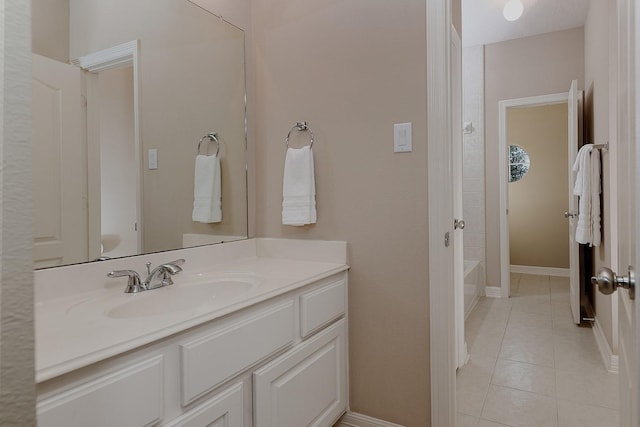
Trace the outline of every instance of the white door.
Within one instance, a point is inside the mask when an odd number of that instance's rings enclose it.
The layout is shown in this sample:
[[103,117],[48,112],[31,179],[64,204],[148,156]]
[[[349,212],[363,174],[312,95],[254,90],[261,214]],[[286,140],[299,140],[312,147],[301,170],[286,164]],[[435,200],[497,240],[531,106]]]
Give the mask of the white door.
[[617,197],[618,265],[611,266],[615,271],[604,272],[602,268],[598,273],[600,289],[604,287],[611,289],[610,283],[623,285],[618,287],[619,383],[620,427],[637,427],[639,422],[638,411],[639,403],[639,355],[637,346],[640,342],[637,335],[640,330],[638,310],[640,306],[636,303],[634,270],[640,266],[640,253],[636,250],[640,237],[640,208],[637,204],[640,200],[637,194],[640,190],[636,169],[640,166],[640,152],[637,148],[637,142],[640,137],[640,118],[636,115],[640,111],[639,98],[634,94],[640,80],[640,68],[637,64],[635,28],[640,18],[632,0],[618,0],[616,25],[611,35],[617,42],[616,61],[616,76],[617,87],[613,87],[617,96],[616,115],[616,133]]
[[461,40],[455,28],[451,25],[451,45],[452,101],[452,155],[454,228],[453,235],[454,257],[455,307],[456,339],[456,361],[458,369],[465,365],[468,356],[465,339],[464,326],[465,299],[464,286],[464,257],[463,234],[464,225],[463,216],[463,168],[462,123],[462,51]]
[[577,221],[578,203],[578,197],[573,195],[573,190],[575,183],[576,174],[571,171],[578,151],[579,127],[579,115],[577,80],[572,80],[568,97],[568,162],[569,178],[568,183],[569,211],[564,215],[568,218],[569,234],[570,285],[570,302],[573,319],[576,324],[580,324],[580,289],[579,266],[579,249],[578,244],[575,239]]
[[[639,254],[636,250],[637,243],[640,239],[639,233],[640,209],[637,205],[640,185],[637,181],[636,169],[640,165],[638,157],[639,153],[636,146],[640,129],[640,120],[636,115],[640,110],[638,103],[639,97],[634,96],[640,69],[636,67],[636,43],[634,31],[638,17],[634,13],[634,0],[618,0],[617,36],[618,44],[618,100],[617,111],[618,121],[617,126],[618,168],[618,219],[619,259],[618,266],[612,266],[620,276],[627,275],[629,271],[640,266]],[[637,313],[638,305],[627,290],[618,288],[619,349],[620,407],[621,427],[638,426],[638,368],[637,333],[639,329],[637,323],[640,318]]]
[[34,135],[33,140],[34,254],[35,268],[88,261],[88,253],[86,156],[82,135],[81,71],[76,67],[33,54],[32,106]]

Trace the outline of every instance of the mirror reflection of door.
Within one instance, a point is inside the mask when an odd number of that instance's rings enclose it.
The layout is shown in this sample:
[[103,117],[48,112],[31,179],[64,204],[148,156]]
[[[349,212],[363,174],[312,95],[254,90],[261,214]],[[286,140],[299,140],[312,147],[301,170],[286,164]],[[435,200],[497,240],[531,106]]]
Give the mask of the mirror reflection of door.
[[98,76],[99,92],[98,96],[99,120],[101,204],[101,256],[116,257],[138,253],[138,239],[136,219],[137,196],[136,191],[136,179],[138,166],[136,162],[134,139],[134,99],[133,66],[118,68],[100,72]]
[[76,67],[34,53],[32,67],[32,106],[34,137],[33,161],[34,215],[34,263],[36,268],[49,267],[86,261],[88,256],[87,221],[87,182],[83,156],[86,151],[85,143],[82,137],[81,106],[81,71]]

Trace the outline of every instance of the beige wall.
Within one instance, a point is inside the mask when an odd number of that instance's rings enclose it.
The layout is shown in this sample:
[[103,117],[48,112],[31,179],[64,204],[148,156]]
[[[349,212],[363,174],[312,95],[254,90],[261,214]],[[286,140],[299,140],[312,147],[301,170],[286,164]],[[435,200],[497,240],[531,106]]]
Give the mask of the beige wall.
[[69,0],[31,0],[32,6],[32,52],[66,63],[69,61]]
[[507,113],[507,143],[521,146],[528,152],[531,164],[529,172],[520,180],[508,184],[509,200],[509,233],[510,261],[511,265],[563,268],[569,268],[569,233],[567,219],[562,215],[568,208],[568,170],[567,166],[568,116],[566,103],[522,108],[508,108]]
[[[585,112],[588,116],[586,121],[587,127],[585,134],[588,138],[587,142],[602,143],[610,141],[615,144],[615,134],[611,136],[610,131],[615,132],[615,125],[610,125],[610,100],[613,99],[613,111],[615,115],[615,93],[610,94],[609,85],[609,48],[610,44],[609,35],[609,9],[613,8],[607,0],[592,0],[585,26],[585,95],[587,107]],[[617,268],[613,264],[611,255],[612,251],[617,252],[617,247],[611,240],[612,235],[611,224],[611,195],[616,193],[616,189],[611,187],[611,171],[616,169],[611,167],[609,152],[603,150],[602,161],[603,188],[602,245],[595,250],[595,271],[602,266]],[[617,330],[614,334],[615,323],[613,318],[612,303],[616,295],[607,296],[595,290],[595,308],[598,321],[613,351],[617,354]]]
[[248,195],[248,236],[255,237],[255,202],[256,198],[255,191],[255,149],[255,134],[254,130],[255,114],[255,102],[254,98],[255,90],[254,61],[253,44],[249,41],[253,39],[252,33],[251,0],[193,0],[193,2],[216,14],[244,31],[245,35],[246,86],[247,130],[247,176],[249,185],[247,189]]
[[[327,2],[316,0],[254,0],[252,10],[256,69],[256,181],[257,205],[256,228],[257,236],[346,240],[349,244],[350,266],[350,408],[355,411],[408,426],[422,427],[429,425],[430,411],[427,239],[426,98],[426,51],[425,2],[420,0]],[[317,138],[314,146],[318,215],[318,224],[301,228],[281,226],[282,175],[285,151],[282,141],[291,126],[300,120],[308,120]],[[393,154],[393,123],[413,122],[413,153]]]
[[[185,0],[177,2],[172,0],[131,2],[123,0],[105,2],[97,0],[71,0],[70,54],[73,58],[139,38],[141,46],[141,110],[143,161],[143,227],[145,252],[181,247],[183,232],[223,235],[247,235],[247,207],[245,171],[245,130],[244,41],[240,31],[225,24]],[[195,223],[190,220],[193,203],[193,170],[198,140],[209,131],[217,131],[223,143],[221,153],[223,221],[216,224]],[[148,148],[158,149],[158,170],[146,169]]]
[[584,44],[582,28],[568,30],[488,45],[485,49],[485,113],[486,135],[486,188],[487,286],[500,286],[499,217],[498,134],[498,104],[500,100],[564,92],[568,91],[572,79],[578,79],[579,88],[583,88],[584,62]]

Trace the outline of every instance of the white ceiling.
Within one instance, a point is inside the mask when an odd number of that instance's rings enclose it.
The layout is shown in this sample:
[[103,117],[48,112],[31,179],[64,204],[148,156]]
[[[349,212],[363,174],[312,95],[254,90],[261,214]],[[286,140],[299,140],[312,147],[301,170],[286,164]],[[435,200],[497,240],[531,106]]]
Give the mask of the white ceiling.
[[494,43],[501,41],[519,38],[584,26],[591,0],[522,0],[524,7],[524,13],[517,21],[509,22],[502,16],[502,9],[507,0],[462,0],[462,12],[463,28],[462,33],[464,46],[470,46]]

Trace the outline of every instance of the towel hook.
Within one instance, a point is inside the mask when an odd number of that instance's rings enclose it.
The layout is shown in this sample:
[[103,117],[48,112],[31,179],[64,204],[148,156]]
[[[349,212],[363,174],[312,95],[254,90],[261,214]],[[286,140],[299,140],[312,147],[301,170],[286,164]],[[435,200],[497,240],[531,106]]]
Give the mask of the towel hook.
[[295,129],[302,132],[302,131],[306,131],[310,133],[310,143],[309,148],[311,149],[313,145],[314,141],[314,135],[307,121],[302,121],[304,122],[299,122],[291,128],[287,135],[285,142],[286,146],[289,147],[289,139],[292,132]]
[[217,132],[210,132],[201,138],[199,141],[197,149],[197,154],[200,154],[201,145],[205,138],[209,138],[209,141],[215,141],[217,145],[216,156],[219,154],[220,148],[220,143],[217,137],[218,136]]

